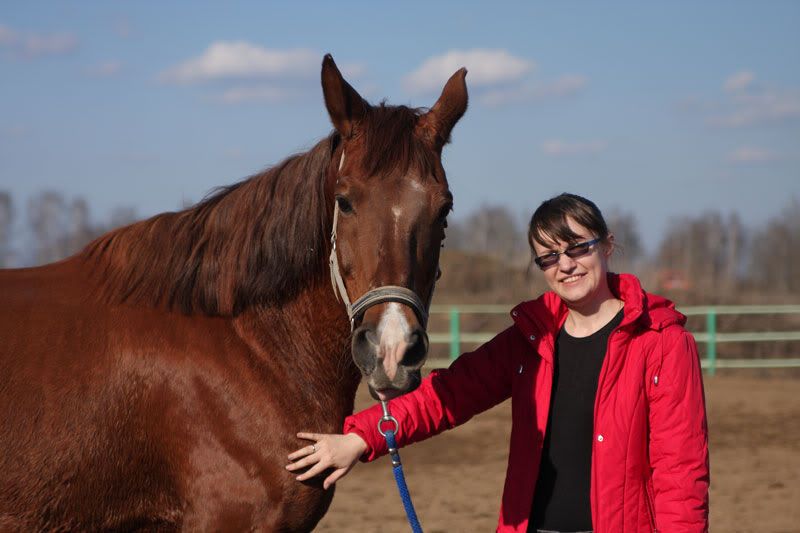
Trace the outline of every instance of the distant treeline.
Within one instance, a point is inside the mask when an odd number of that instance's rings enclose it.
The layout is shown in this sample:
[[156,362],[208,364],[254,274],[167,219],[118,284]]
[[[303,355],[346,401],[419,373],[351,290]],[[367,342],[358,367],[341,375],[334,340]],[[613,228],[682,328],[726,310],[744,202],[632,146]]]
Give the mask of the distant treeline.
[[78,251],[95,238],[117,227],[129,224],[137,220],[135,209],[127,207],[114,208],[108,220],[100,221],[92,219],[89,206],[85,199],[79,197],[68,199],[62,193],[54,191],[43,192],[31,199],[24,208],[18,206],[8,192],[0,191],[0,268],[32,266],[44,264],[60,260]]
[[[634,216],[626,211],[612,210],[606,213],[609,226],[621,248],[612,261],[613,270],[637,272],[655,290],[692,293],[691,301],[703,301],[733,291],[760,292],[781,295],[800,295],[800,201],[792,199],[769,220],[759,227],[746,227],[737,214],[712,211],[672,220],[653,254],[645,253]],[[17,206],[9,193],[0,191],[0,267],[32,266],[55,261],[75,253],[96,237],[116,227],[134,222],[137,218],[133,208],[115,208],[108,220],[98,221],[91,216],[89,204],[82,198],[69,198],[57,191],[43,192],[30,200],[25,207]],[[471,257],[483,256],[492,262],[523,273],[530,261],[525,223],[504,206],[486,206],[478,209],[462,220],[450,221],[445,242],[446,250],[463,252]],[[494,270],[502,278],[497,283],[508,282],[508,270],[501,268],[485,272],[489,277]],[[462,290],[474,292],[476,279],[472,278]],[[493,285],[493,280],[485,279],[483,284]],[[451,282],[460,277],[454,274]],[[460,287],[450,286],[455,292]]]

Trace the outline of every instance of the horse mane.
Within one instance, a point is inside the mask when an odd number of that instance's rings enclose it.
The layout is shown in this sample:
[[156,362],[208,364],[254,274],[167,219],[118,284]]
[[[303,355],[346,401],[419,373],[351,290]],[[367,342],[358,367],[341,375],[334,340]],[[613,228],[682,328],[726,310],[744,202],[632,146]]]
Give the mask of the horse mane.
[[[311,283],[327,274],[326,265],[332,208],[325,199],[325,177],[333,153],[341,139],[335,131],[307,152],[291,156],[276,166],[229,186],[220,187],[196,205],[179,212],[164,213],[105,234],[88,245],[78,256],[88,263],[102,293],[110,301],[136,303],[216,316],[235,316],[250,305],[278,306],[294,298]],[[364,134],[365,152],[362,164],[368,176],[407,171],[411,167],[420,168],[422,175],[436,175],[439,167],[434,153],[413,134],[421,111],[403,106],[381,105],[370,108],[359,135]]]

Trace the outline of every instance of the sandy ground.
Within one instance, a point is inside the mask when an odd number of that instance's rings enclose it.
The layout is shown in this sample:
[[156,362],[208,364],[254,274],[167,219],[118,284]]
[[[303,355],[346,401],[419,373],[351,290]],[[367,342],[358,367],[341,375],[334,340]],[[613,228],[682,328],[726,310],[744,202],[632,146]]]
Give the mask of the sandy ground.
[[[706,386],[711,442],[712,483],[711,490],[711,532],[800,532],[800,380],[747,377],[740,373],[734,376],[706,377]],[[505,403],[476,417],[465,425],[430,440],[409,447],[401,451],[408,484],[423,528],[428,533],[451,531],[494,531],[506,466],[508,437],[510,429],[510,403]],[[349,475],[339,482],[331,508],[316,530],[322,532],[405,532],[409,530],[387,457],[373,463],[357,465]],[[372,402],[362,387],[357,398],[357,409],[369,406]]]

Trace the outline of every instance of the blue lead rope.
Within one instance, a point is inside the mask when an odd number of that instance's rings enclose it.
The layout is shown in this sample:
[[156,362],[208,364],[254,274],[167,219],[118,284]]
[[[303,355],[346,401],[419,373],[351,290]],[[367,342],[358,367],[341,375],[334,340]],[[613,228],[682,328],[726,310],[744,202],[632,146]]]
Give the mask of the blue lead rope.
[[[422,533],[422,529],[413,506],[404,475],[396,441],[395,435],[399,427],[399,422],[388,412],[388,404],[382,401],[383,416],[378,423],[378,431],[383,435],[386,440],[393,467],[393,472],[406,513],[410,525],[413,533]],[[394,424],[394,428],[384,431],[382,425],[385,422],[390,422]]]

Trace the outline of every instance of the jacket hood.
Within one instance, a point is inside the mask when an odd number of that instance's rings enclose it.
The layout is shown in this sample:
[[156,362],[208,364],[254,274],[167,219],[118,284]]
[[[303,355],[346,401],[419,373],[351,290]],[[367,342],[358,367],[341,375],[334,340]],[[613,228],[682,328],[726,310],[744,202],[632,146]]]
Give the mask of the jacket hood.
[[[685,325],[686,317],[675,309],[675,304],[666,298],[644,291],[638,279],[630,274],[609,273],[607,278],[610,289],[615,296],[624,302],[624,317],[620,327],[624,327],[634,323],[641,328],[660,330],[674,324]],[[555,334],[562,326],[568,313],[568,309],[559,296],[554,291],[547,291],[537,299],[520,303],[512,311],[512,317],[520,328],[525,332],[533,329],[538,335]]]

